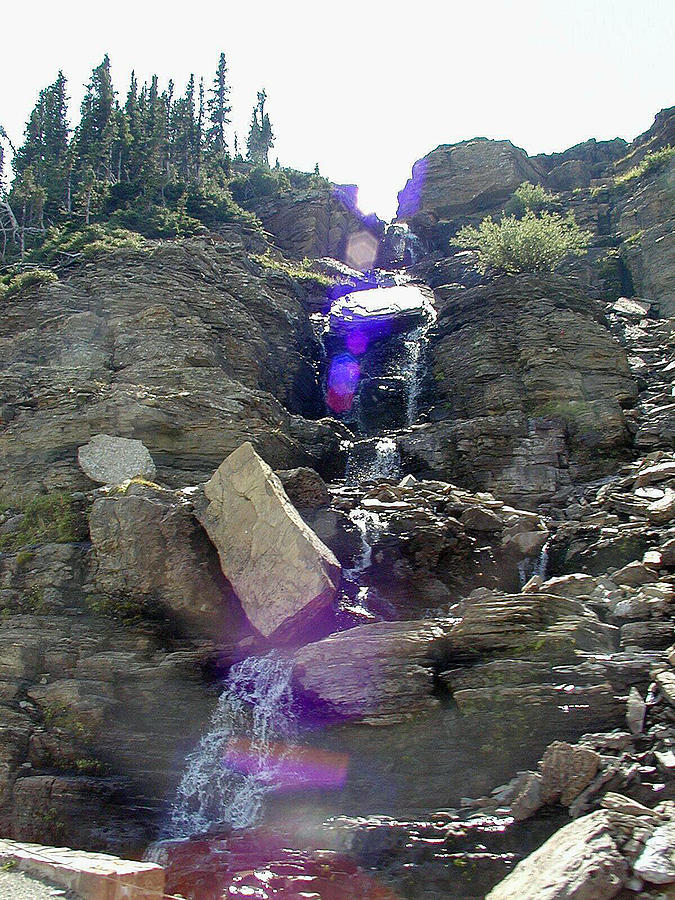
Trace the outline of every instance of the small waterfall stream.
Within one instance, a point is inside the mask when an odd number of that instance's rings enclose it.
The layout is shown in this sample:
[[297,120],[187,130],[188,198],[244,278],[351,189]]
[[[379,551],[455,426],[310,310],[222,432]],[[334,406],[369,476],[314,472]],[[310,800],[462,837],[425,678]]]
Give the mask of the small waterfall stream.
[[[428,333],[436,315],[428,296],[413,285],[395,282],[392,286],[366,289],[336,299],[326,319],[326,402],[333,415],[341,416],[361,437],[352,443],[346,469],[346,485],[384,478],[399,479],[402,473],[396,428],[407,428],[416,422],[425,372]],[[164,834],[166,838],[185,838],[221,825],[243,830],[259,823],[268,793],[298,782],[302,769],[293,769],[300,753],[291,682],[292,666],[287,658],[273,651],[264,656],[248,658],[231,669],[206,733],[187,760]],[[377,618],[368,608],[368,587],[360,584],[360,577],[372,563],[369,537],[378,528],[377,514],[357,507],[349,516],[361,532],[362,552],[351,568],[344,571],[345,578],[357,587],[347,610],[364,618]],[[361,399],[364,383],[382,389],[398,419],[382,428],[378,394],[367,409]],[[387,390],[396,391],[393,404]]]
[[238,829],[253,826],[260,816],[266,794],[278,787],[285,772],[284,749],[294,744],[296,733],[291,682],[292,666],[289,660],[274,651],[262,657],[249,657],[231,669],[207,731],[189,757],[174,800],[172,812],[166,830],[166,837],[185,837],[206,831],[215,824],[226,824]]

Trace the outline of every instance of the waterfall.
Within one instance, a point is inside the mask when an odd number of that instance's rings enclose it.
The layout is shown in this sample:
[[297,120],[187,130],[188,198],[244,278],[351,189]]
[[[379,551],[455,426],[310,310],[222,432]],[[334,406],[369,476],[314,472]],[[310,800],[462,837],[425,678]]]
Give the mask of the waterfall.
[[425,354],[428,341],[428,333],[431,323],[430,319],[408,333],[403,340],[404,353],[400,366],[400,373],[406,381],[406,424],[410,426],[415,423],[418,415],[418,402],[425,372]]
[[548,567],[550,542],[551,544],[551,537],[544,544],[541,550],[535,569],[534,574],[540,576],[543,582],[546,580]]
[[363,481],[389,478],[398,479],[401,474],[401,464],[400,453],[395,437],[388,436],[378,439],[365,440],[355,442],[350,449],[348,456],[346,475],[347,482],[351,484],[358,484]]
[[249,657],[231,669],[206,733],[186,761],[186,766],[177,791],[165,837],[184,837],[204,832],[218,824],[227,824],[236,829],[249,827],[259,819],[266,794],[279,785],[284,769],[283,747],[293,745],[297,729],[292,710],[291,661],[274,651],[262,657]]

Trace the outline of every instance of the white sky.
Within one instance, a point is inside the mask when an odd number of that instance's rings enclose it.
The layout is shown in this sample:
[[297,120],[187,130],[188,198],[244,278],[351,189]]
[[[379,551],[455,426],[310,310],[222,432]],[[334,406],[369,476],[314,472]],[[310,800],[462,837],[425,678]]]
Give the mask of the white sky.
[[278,139],[270,160],[309,171],[319,162],[321,173],[335,181],[359,184],[361,207],[389,219],[395,212],[397,191],[404,185],[414,161],[437,145],[475,137],[508,138],[531,153],[558,151],[593,136],[602,139],[620,136],[631,139],[649,127],[657,110],[675,103],[675,0],[461,0],[344,0],[340,3],[303,0],[222,0],[218,2],[171,3],[143,0],[35,2],[6,4],[0,20],[0,120],[16,143],[40,89],[52,81],[61,67],[68,78],[74,120],[90,71],[108,51],[120,100],[124,100],[132,67],[142,82],[156,71],[163,83],[172,76],[180,93],[191,72],[211,83],[221,49],[226,53],[233,90],[234,126],[244,142],[257,90],[264,86],[269,95],[268,110]]

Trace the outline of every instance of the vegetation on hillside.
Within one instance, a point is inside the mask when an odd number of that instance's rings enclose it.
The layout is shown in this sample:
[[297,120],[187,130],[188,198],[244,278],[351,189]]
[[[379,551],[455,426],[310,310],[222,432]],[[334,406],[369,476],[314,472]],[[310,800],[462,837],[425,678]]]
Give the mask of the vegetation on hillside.
[[140,87],[133,72],[125,99],[121,102],[112,82],[108,55],[92,72],[80,110],[80,121],[73,130],[68,122],[67,83],[61,71],[54,82],[41,91],[27,123],[23,143],[15,149],[0,126],[0,260],[9,263],[55,262],[64,260],[70,242],[78,243],[77,253],[84,252],[85,243],[95,245],[86,252],[100,252],[127,240],[131,231],[147,238],[177,237],[231,222],[259,230],[258,218],[240,205],[259,197],[276,196],[291,189],[299,177],[312,186],[327,184],[319,175],[303,175],[269,165],[269,153],[274,144],[274,134],[266,106],[267,92],[259,91],[253,111],[244,160],[236,134],[230,143],[230,90],[225,54],[221,54],[210,89],[191,75],[183,93],[177,96],[173,80],[162,92],[157,75]]
[[625,172],[621,174],[614,176],[613,180],[614,186],[621,186],[641,177],[649,172],[662,167],[666,163],[675,155],[675,147],[667,145],[659,149],[646,154],[640,162]]
[[505,206],[505,214],[514,215],[518,218],[522,218],[528,211],[538,213],[544,210],[550,210],[559,196],[548,191],[541,185],[525,181],[516,190]]
[[[478,227],[464,226],[451,240],[451,245],[477,250],[480,271],[491,268],[508,273],[532,272],[551,273],[568,255],[583,255],[592,237],[591,233],[580,228],[571,213],[565,216],[543,210],[539,214],[527,207],[521,218],[514,215],[503,215],[500,221],[494,221],[491,216],[485,217]],[[551,202],[553,196],[542,190],[535,192],[542,201]],[[524,192],[525,196],[531,195],[530,186]],[[522,191],[519,202],[525,202]]]

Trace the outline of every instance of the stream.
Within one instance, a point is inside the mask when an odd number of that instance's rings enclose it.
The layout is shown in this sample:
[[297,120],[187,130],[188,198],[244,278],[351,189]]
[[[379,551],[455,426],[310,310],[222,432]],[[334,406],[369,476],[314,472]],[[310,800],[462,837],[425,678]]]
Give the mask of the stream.
[[[418,806],[422,812],[437,803],[434,784],[422,785],[420,779],[442,740],[456,742],[462,771],[470,771],[475,736],[458,737],[455,712],[442,709],[420,721],[402,724],[388,736],[389,745],[374,752],[372,730],[349,725],[339,726],[336,744],[329,730],[313,721],[293,698],[291,654],[273,651],[245,659],[230,670],[207,730],[188,757],[160,841],[150,848],[147,857],[168,866],[169,886],[193,900],[289,897],[394,900],[398,895],[359,868],[353,860],[321,857],[330,838],[326,823],[346,812],[365,814],[386,812],[388,808]],[[386,286],[354,291],[337,297],[319,323],[325,354],[324,393],[327,413],[342,420],[353,432],[343,481],[332,488],[348,496],[361,486],[385,478],[396,484],[404,475],[398,441],[400,431],[413,427],[423,412],[430,332],[436,317],[430,292],[397,275],[384,281]],[[336,615],[335,631],[381,618],[370,604],[370,587],[360,579],[373,563],[372,541],[381,525],[376,511],[357,505],[348,514],[362,547],[342,573],[348,589],[340,601],[346,624]],[[438,855],[436,838],[420,838],[420,852]],[[420,759],[408,755],[412,746]]]

